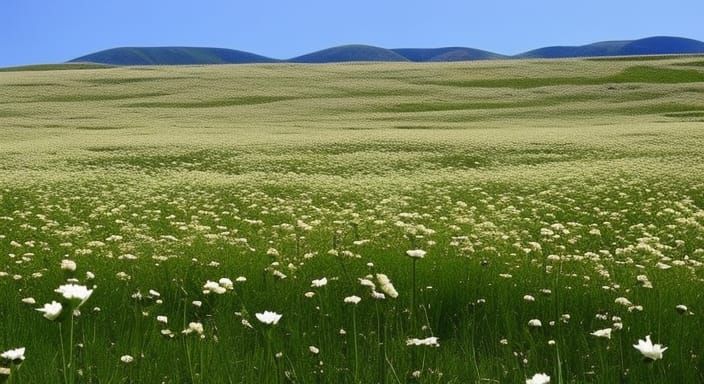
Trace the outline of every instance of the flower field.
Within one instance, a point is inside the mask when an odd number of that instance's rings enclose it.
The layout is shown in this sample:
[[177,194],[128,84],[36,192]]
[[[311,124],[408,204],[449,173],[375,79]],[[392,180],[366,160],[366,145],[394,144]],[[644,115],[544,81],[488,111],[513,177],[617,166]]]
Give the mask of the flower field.
[[704,69],[701,57],[672,57],[646,60],[531,60],[433,64],[270,65],[146,67],[0,72],[0,353],[0,382],[31,383],[704,383]]

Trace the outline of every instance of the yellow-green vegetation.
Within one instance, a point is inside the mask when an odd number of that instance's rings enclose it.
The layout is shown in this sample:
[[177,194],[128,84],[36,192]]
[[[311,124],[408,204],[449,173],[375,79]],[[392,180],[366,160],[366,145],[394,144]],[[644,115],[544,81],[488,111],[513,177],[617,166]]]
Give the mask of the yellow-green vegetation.
[[[0,363],[14,383],[396,383],[520,383],[546,372],[554,383],[692,383],[704,381],[704,274],[704,70],[701,57],[682,56],[655,60],[529,60],[431,64],[395,63],[96,68],[37,68],[0,72],[0,291],[0,351],[7,351]],[[665,349],[638,344],[647,334]]]

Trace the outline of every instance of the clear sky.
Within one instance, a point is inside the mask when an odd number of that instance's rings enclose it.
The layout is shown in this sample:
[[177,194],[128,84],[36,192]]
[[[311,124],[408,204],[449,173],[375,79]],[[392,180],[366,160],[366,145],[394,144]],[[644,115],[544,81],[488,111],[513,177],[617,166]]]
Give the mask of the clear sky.
[[96,51],[121,46],[202,46],[238,49],[282,59],[337,45],[356,43],[381,46],[386,48],[464,46],[511,54],[549,45],[580,45],[597,41],[633,39],[657,35],[678,36],[704,40],[704,0],[532,0],[445,0],[425,1],[403,0],[299,0],[283,1],[261,0],[0,0],[0,66],[61,62]]

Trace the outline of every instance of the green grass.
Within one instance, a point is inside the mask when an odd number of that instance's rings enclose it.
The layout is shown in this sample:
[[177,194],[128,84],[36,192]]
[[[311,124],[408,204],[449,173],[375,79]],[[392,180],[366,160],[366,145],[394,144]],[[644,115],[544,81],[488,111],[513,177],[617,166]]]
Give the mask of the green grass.
[[143,102],[127,104],[123,105],[124,107],[137,108],[207,108],[231,106],[265,104],[281,101],[295,99],[294,97],[282,96],[247,96],[243,97],[236,97],[225,99],[209,100],[205,101],[183,102]]
[[550,86],[573,85],[600,85],[626,83],[637,83],[670,84],[704,82],[704,75],[701,71],[641,66],[632,66],[617,74],[608,76],[598,77],[571,76],[565,77],[530,77],[483,80],[434,81],[428,84],[446,85],[460,87],[486,87],[490,88],[499,87],[518,88],[518,89]]
[[126,77],[110,77],[108,78],[96,78],[83,80],[84,82],[92,84],[103,85],[116,85],[137,83],[148,82],[158,82],[172,81],[177,80],[186,79],[186,77]]
[[700,60],[698,61],[694,61],[682,63],[680,63],[677,65],[684,66],[689,66],[704,67],[704,60]]
[[78,63],[74,64],[72,63],[70,64],[46,64],[32,65],[9,67],[0,68],[0,72],[15,72],[38,71],[46,71],[69,70],[101,69],[115,68],[114,66],[101,64],[85,63]]
[[667,113],[663,116],[670,117],[689,118],[704,117],[704,110],[700,110],[702,111],[694,111],[686,112],[688,111],[681,112]]
[[[521,383],[539,371],[550,375],[553,383],[703,383],[704,221],[704,138],[700,75],[678,66],[693,60],[684,56],[656,62],[569,60],[429,64],[299,65],[115,68],[109,74],[77,71],[0,73],[0,258],[0,310],[0,351],[27,347],[21,370],[12,372],[13,383],[66,383],[75,374],[77,383],[403,383],[418,370],[420,383]],[[95,290],[75,319],[73,344],[68,320],[48,321],[35,309],[62,297],[53,291],[70,278]],[[662,360],[647,364],[632,345],[647,335],[667,347]],[[376,273],[387,274],[399,296],[376,300],[358,279],[370,277],[381,292]],[[221,295],[202,292],[207,280],[247,278]],[[428,252],[416,265],[417,290],[413,292],[412,260],[404,253],[416,247]],[[260,323],[255,314],[268,310],[283,315],[274,327]],[[410,347],[407,339],[438,336],[439,347]],[[203,336],[182,333],[191,321],[203,324]],[[491,82],[492,87],[457,87],[457,82]],[[74,272],[59,269],[64,258],[77,262]],[[614,326],[610,340],[589,333]],[[72,344],[75,364],[67,368],[61,352],[68,358]],[[362,300],[354,309],[344,299],[354,294]],[[633,308],[615,302],[620,296],[632,301]],[[676,305],[686,305],[693,314],[679,314]],[[324,287],[313,287],[313,280],[328,278]],[[541,88],[514,79],[554,85]],[[534,318],[543,322],[539,329],[527,325]],[[132,363],[120,362],[123,355],[135,357]],[[560,78],[583,80],[553,84]],[[652,289],[638,281],[645,275]]]
[[701,57],[701,55],[684,55],[669,54],[665,55],[638,56],[609,57],[588,58],[587,60],[601,62],[609,62],[613,61],[624,62],[652,61],[670,60],[674,59],[683,58],[692,58]]
[[73,94],[49,95],[33,98],[31,102],[48,102],[53,103],[76,102],[103,101],[121,100],[162,96],[168,95],[168,93],[162,92],[147,92],[145,93],[110,94]]

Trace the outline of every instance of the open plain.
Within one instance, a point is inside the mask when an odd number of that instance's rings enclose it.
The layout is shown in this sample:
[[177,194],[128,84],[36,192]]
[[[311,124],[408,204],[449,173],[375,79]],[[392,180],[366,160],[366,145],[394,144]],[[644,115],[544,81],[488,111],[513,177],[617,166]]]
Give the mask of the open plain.
[[[12,364],[12,383],[518,383],[544,372],[556,383],[704,383],[704,56],[613,59],[505,60],[452,63],[263,64],[253,65],[135,67],[57,66],[0,71],[0,350],[26,347],[23,364]],[[666,350],[649,354],[633,347],[648,335]],[[78,299],[65,296],[67,280],[93,291]],[[55,300],[63,307],[55,318],[45,304]]]

